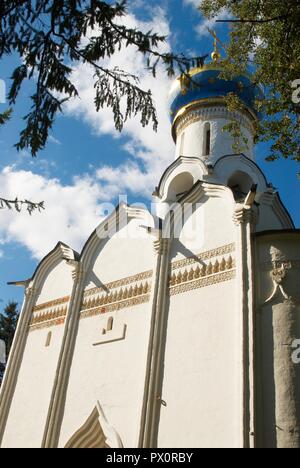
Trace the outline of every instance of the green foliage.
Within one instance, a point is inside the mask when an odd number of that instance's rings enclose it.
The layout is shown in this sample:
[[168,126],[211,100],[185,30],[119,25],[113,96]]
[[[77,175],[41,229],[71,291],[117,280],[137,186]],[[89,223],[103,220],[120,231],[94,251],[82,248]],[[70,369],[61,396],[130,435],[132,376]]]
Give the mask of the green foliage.
[[5,113],[0,114],[0,126],[5,124],[10,118],[12,113],[12,109],[9,109],[4,112]]
[[300,3],[293,0],[278,1],[270,0],[203,0],[199,8],[207,17],[212,18],[226,9],[232,16],[232,20],[227,20],[231,27],[231,39],[226,51],[228,58],[224,60],[225,75],[229,76],[245,72],[250,62],[253,66],[253,84],[263,85],[265,92],[264,98],[256,103],[256,110],[263,113],[264,117],[257,128],[257,141],[272,141],[271,151],[267,159],[272,161],[282,157],[300,161],[300,105],[293,97],[293,84],[296,80],[300,80]]
[[2,0],[0,7],[0,58],[16,52],[22,60],[22,64],[14,70],[8,98],[11,107],[15,104],[24,80],[37,77],[35,92],[31,98],[32,106],[29,113],[24,117],[26,125],[16,145],[18,149],[29,148],[34,156],[45,147],[51,127],[65,100],[78,96],[78,92],[71,80],[72,64],[80,61],[88,64],[94,69],[95,83],[95,106],[98,111],[105,106],[110,107],[113,111],[116,128],[121,131],[125,122],[131,117],[139,115],[142,126],[152,123],[155,130],[158,124],[155,108],[150,90],[141,90],[137,77],[117,68],[108,70],[103,61],[131,45],[136,47],[137,52],[145,57],[150,71],[155,77],[158,64],[162,64],[169,76],[188,72],[191,67],[200,66],[204,63],[204,57],[187,58],[182,55],[175,55],[171,53],[158,53],[158,46],[165,42],[165,37],[150,31],[146,34],[138,30],[127,27],[121,22],[126,14],[127,0],[121,0],[114,3],[100,0]]
[[0,338],[5,342],[6,346],[6,352],[8,357],[11,348],[16,328],[19,316],[18,308],[18,304],[14,302],[9,302],[5,308],[3,313],[0,313]]

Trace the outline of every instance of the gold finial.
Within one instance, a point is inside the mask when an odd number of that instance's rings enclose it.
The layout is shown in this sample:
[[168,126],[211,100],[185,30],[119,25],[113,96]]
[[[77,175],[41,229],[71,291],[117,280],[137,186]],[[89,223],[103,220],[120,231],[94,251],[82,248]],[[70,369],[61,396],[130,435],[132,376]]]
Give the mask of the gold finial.
[[211,28],[207,28],[210,34],[213,36],[214,40],[214,50],[212,54],[211,55],[212,60],[216,63],[220,61],[221,57],[221,54],[218,47],[218,42],[220,42],[215,31],[210,29]]

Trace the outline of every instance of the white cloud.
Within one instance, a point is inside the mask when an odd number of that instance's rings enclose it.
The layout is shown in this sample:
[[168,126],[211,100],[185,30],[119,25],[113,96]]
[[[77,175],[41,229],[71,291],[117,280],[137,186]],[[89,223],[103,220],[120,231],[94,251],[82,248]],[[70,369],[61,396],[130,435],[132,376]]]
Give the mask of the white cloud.
[[100,186],[95,184],[88,176],[75,179],[72,185],[64,186],[56,179],[47,179],[40,175],[35,174],[29,171],[17,171],[7,166],[0,174],[1,194],[12,199],[17,196],[21,199],[26,198],[37,202],[44,200],[46,204],[46,210],[29,216],[26,211],[19,213],[6,210],[0,210],[0,244],[4,245],[9,242],[19,242],[27,247],[35,258],[40,259],[48,253],[56,244],[59,240],[69,244],[76,249],[81,249],[83,243],[102,218],[101,208],[99,202],[101,191]]
[[[213,18],[209,19],[202,16],[200,22],[195,29],[199,37],[209,36],[210,34],[209,29],[216,29],[222,25],[215,22],[218,20],[223,19],[230,19],[231,17],[230,13],[225,9],[227,8],[223,8],[217,16]],[[200,7],[203,2],[203,0],[184,0],[184,1],[187,5],[191,5],[197,8]]]
[[[121,193],[128,190],[134,193],[149,196],[157,184],[162,173],[174,156],[174,145],[172,141],[168,107],[168,94],[170,86],[170,81],[167,77],[165,71],[159,67],[156,79],[146,69],[146,63],[143,57],[137,53],[135,47],[128,47],[105,62],[105,66],[111,68],[117,67],[139,76],[141,87],[146,90],[151,89],[156,106],[159,123],[158,133],[154,132],[151,125],[145,128],[141,126],[139,117],[129,120],[125,125],[122,134],[128,141],[122,146],[129,154],[128,159],[119,167],[115,168],[108,166],[100,168],[97,174],[99,179],[109,186],[114,185],[115,190]],[[103,109],[98,114],[92,104],[95,92],[94,88],[93,71],[89,66],[79,63],[74,70],[72,78],[76,85],[79,92],[80,98],[69,102],[66,106],[65,113],[83,120],[89,124],[94,132],[99,135],[110,135],[114,138],[119,138],[120,134],[115,129],[111,109]],[[126,26],[133,28],[138,28],[144,31],[154,30],[162,35],[169,35],[170,30],[162,9],[155,9],[152,21],[148,22],[139,21],[131,14],[126,17]],[[166,43],[162,45],[161,50],[168,51],[170,46]]]
[[[34,214],[30,217],[26,211],[18,214],[8,210],[0,210],[0,244],[11,242],[18,242],[27,247],[35,258],[40,259],[50,251],[59,240],[80,251],[84,242],[103,217],[101,203],[110,201],[116,197],[130,191],[134,194],[150,197],[162,174],[174,157],[174,145],[172,141],[167,102],[170,83],[164,71],[159,68],[157,79],[153,78],[146,69],[146,63],[134,47],[129,47],[120,53],[114,55],[105,65],[111,68],[117,66],[129,72],[138,73],[143,88],[152,90],[159,118],[159,130],[155,134],[151,126],[142,128],[138,118],[128,121],[123,131],[121,140],[114,127],[111,110],[105,109],[97,113],[93,105],[94,94],[93,79],[93,71],[86,65],[80,64],[74,69],[73,78],[79,90],[80,98],[69,102],[66,107],[65,113],[86,122],[97,136],[108,135],[119,140],[129,157],[118,167],[101,164],[101,158],[98,167],[93,169],[92,176],[80,175],[69,185],[63,185],[60,180],[49,178],[46,168],[39,168],[40,175],[28,170],[20,170],[18,166],[7,167],[0,172],[1,196],[39,201],[44,200],[46,204],[46,210],[39,214]],[[139,21],[131,14],[125,19],[128,26],[146,31],[152,30],[164,34],[169,34],[168,24],[162,9],[156,9],[150,22]],[[162,45],[165,51],[169,50],[169,43]],[[60,143],[51,137],[53,143]],[[101,149],[101,138],[98,145]]]

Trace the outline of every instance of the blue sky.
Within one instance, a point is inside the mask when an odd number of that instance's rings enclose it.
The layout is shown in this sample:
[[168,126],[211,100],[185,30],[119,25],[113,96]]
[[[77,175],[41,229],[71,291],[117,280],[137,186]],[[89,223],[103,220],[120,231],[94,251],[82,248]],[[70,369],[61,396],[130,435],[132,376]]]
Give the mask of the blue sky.
[[[61,240],[79,251],[90,233],[102,219],[103,213],[102,202],[116,203],[119,195],[127,194],[129,203],[148,200],[163,171],[174,158],[174,145],[171,137],[167,106],[168,78],[160,71],[157,81],[147,74],[142,59],[137,57],[132,49],[113,59],[111,65],[121,65],[132,72],[140,71],[142,86],[152,89],[157,105],[160,123],[158,134],[154,134],[151,128],[142,129],[137,119],[129,122],[121,136],[115,132],[111,112],[105,110],[97,115],[93,107],[93,87],[91,71],[79,65],[74,71],[74,79],[78,86],[82,98],[67,105],[62,116],[58,117],[46,149],[33,160],[27,151],[17,153],[13,146],[23,125],[22,117],[28,111],[29,97],[32,92],[32,84],[27,82],[23,89],[12,119],[0,132],[0,178],[1,196],[12,196],[45,201],[46,209],[44,213],[31,215],[0,211],[0,309],[9,299],[22,303],[23,289],[6,286],[7,281],[30,278],[39,260]],[[205,29],[205,24],[195,8],[199,0],[152,0],[149,8],[143,0],[128,1],[133,7],[127,23],[147,30],[152,29],[169,36],[166,51],[170,46],[178,52],[202,55],[211,52],[212,41]],[[257,150],[257,162],[280,193],[297,226],[300,227],[300,212],[297,202],[300,198],[300,183],[296,175],[299,171],[299,164],[287,161],[266,164],[264,159],[268,151],[268,145],[258,145]],[[17,63],[13,56],[0,64],[0,77],[8,84],[12,69]],[[219,34],[222,40],[226,40],[226,30],[219,26]],[[0,103],[0,113],[7,107]]]

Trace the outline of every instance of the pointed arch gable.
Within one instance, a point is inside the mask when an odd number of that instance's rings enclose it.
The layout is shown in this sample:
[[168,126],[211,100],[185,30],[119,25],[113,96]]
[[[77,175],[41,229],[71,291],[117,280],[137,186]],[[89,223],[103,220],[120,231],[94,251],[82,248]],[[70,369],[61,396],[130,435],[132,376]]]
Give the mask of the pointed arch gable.
[[267,179],[262,171],[256,163],[252,160],[243,154],[233,154],[224,156],[217,161],[214,166],[214,172],[222,184],[228,185],[229,180],[235,173],[240,172],[247,174],[253,181],[253,183],[258,184],[258,191],[262,193],[266,191],[268,187]]
[[59,242],[56,246],[39,264],[30,282],[30,286],[34,289],[36,298],[36,305],[47,303],[70,295],[72,289],[73,281],[72,272],[73,274],[74,263],[79,259],[79,254],[65,244]]
[[37,267],[30,281],[32,286],[38,288],[41,284],[47,275],[59,262],[63,260],[70,261],[76,260],[79,258],[79,254],[67,245],[61,242],[59,242],[52,251],[48,253],[48,255],[44,257]]
[[233,194],[231,190],[226,186],[219,184],[212,183],[208,182],[198,181],[191,189],[188,193],[184,195],[179,199],[177,203],[170,207],[170,210],[166,218],[164,227],[165,233],[170,233],[171,237],[173,237],[176,230],[176,223],[179,222],[180,224],[182,217],[182,207],[186,204],[193,204],[193,205],[204,202],[210,198],[217,198],[226,201],[229,206],[234,210],[235,202]]
[[120,226],[124,227],[128,225],[130,221],[134,219],[143,221],[145,226],[154,227],[154,221],[152,215],[146,209],[134,207],[131,207],[124,203],[117,206],[113,213],[102,221],[101,223],[91,235],[84,246],[80,257],[80,261],[86,271],[91,263],[94,254],[99,247],[104,247],[106,244],[108,239],[114,235],[118,230]]
[[168,190],[170,185],[174,178],[180,174],[185,173],[189,173],[193,178],[194,184],[204,176],[208,175],[208,169],[204,162],[200,159],[195,157],[188,157],[180,156],[167,168],[162,177],[159,183],[157,190],[157,196],[162,200],[166,199],[168,195]]
[[95,449],[98,448],[124,448],[120,437],[112,426],[108,422],[105,416],[102,407],[98,401],[97,404],[92,412],[84,424],[80,428],[71,438],[66,445],[65,448],[91,448]]

